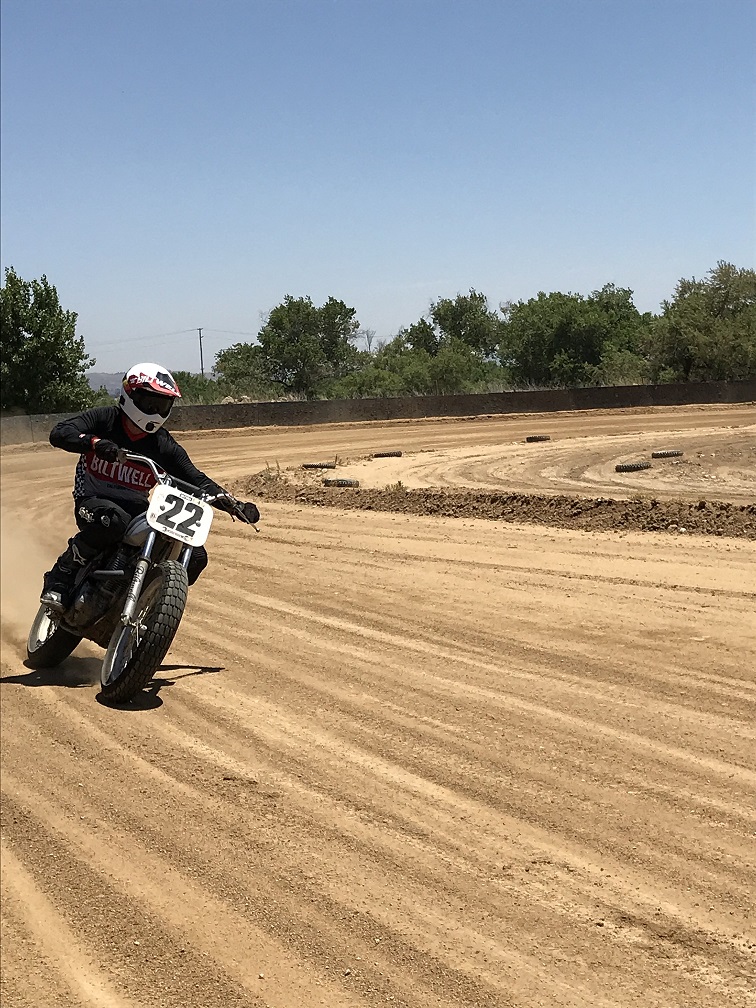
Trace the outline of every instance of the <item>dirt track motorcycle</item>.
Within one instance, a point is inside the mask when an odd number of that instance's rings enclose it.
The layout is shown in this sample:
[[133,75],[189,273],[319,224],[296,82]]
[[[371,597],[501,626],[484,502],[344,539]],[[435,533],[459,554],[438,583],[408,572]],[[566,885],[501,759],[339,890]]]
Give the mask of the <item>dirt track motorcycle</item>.
[[133,698],[147,686],[169,649],[180,624],[188,594],[187,568],[193,548],[205,544],[213,518],[212,503],[221,502],[234,518],[247,522],[241,504],[228,494],[206,494],[197,487],[164,473],[150,458],[124,451],[122,460],[140,462],[148,467],[157,481],[151,492],[147,511],[131,521],[120,543],[91,560],[77,575],[70,605],[62,616],[42,604],[31,627],[27,643],[27,666],[35,669],[55,667],[72,653],[83,637],[106,649],[101,671],[101,698],[110,703],[123,703]]

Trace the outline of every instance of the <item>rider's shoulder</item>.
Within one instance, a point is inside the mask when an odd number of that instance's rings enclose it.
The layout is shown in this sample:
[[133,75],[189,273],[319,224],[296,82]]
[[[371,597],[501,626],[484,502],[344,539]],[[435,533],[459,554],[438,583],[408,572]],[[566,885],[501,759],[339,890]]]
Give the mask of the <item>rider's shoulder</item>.
[[120,414],[120,410],[117,404],[105,405],[91,407],[90,412],[95,415],[104,419],[110,419],[115,420],[119,418]]
[[100,427],[110,427],[117,421],[119,414],[118,406],[100,405],[102,406],[94,406],[82,411],[74,416],[69,415],[69,419],[62,421],[64,424],[72,421],[77,422],[85,421],[89,427],[97,426]]
[[155,437],[158,444],[174,444],[176,443],[175,439],[170,432],[164,427],[160,427],[155,433]]
[[179,447],[179,444],[170,432],[162,426],[154,434],[155,441],[154,442],[159,452],[163,453],[174,454]]
[[92,406],[81,412],[87,415],[91,415],[100,417],[111,416],[115,417],[119,415],[120,411],[117,405],[113,404],[114,405],[100,405]]

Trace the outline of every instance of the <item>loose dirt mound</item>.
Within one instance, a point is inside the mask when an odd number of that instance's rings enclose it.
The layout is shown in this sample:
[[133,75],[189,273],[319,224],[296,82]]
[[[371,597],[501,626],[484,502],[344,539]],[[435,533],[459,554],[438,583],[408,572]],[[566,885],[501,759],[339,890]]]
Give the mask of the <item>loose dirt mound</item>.
[[477,518],[587,530],[617,530],[686,532],[692,534],[756,538],[756,505],[736,505],[726,502],[701,500],[697,502],[646,500],[624,500],[570,496],[545,496],[529,494],[507,494],[437,489],[410,489],[397,485],[383,489],[345,489],[298,483],[293,473],[265,471],[238,483],[234,490],[241,495],[271,500],[297,502],[309,505],[433,516]]

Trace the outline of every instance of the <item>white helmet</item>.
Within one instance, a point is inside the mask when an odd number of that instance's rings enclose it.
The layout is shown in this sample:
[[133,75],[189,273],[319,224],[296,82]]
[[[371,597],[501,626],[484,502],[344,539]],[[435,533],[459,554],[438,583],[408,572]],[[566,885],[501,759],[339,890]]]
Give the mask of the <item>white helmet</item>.
[[148,433],[154,432],[164,424],[169,415],[175,399],[182,397],[174,377],[161,365],[153,363],[141,363],[135,365],[128,370],[123,379],[123,391],[119,399],[119,407],[136,426]]

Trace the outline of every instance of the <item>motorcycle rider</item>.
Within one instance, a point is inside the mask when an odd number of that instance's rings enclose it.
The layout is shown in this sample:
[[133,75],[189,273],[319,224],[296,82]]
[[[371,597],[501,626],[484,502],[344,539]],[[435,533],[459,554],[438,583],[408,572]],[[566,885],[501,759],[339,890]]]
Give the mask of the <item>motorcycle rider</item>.
[[[123,388],[117,405],[95,407],[56,424],[48,437],[52,446],[81,455],[76,466],[73,492],[75,521],[80,531],[69,540],[68,547],[46,574],[40,601],[54,611],[62,613],[68,608],[78,569],[121,539],[130,521],[147,510],[149,490],[155,485],[155,477],[144,464],[124,460],[124,451],[128,450],[148,457],[170,475],[186,481],[211,494],[226,493],[219,485],[194,466],[187,453],[163,426],[181,393],[175,380],[167,369],[156,363],[138,363],[129,369],[123,377]],[[252,525],[259,520],[259,511],[253,502],[238,502],[229,496],[213,504]],[[193,584],[208,564],[207,552],[203,546],[194,549],[187,568],[189,584]]]

